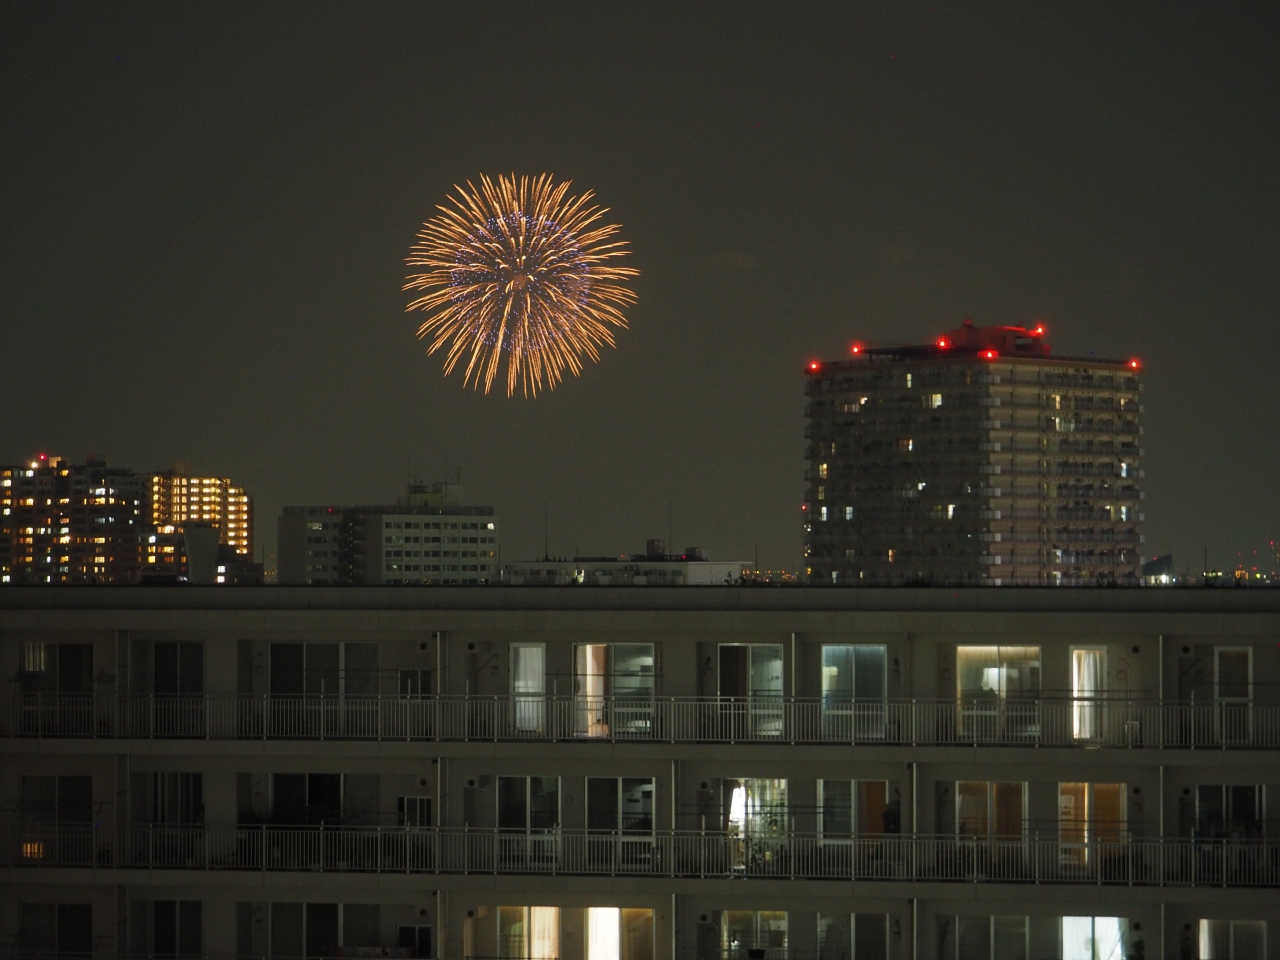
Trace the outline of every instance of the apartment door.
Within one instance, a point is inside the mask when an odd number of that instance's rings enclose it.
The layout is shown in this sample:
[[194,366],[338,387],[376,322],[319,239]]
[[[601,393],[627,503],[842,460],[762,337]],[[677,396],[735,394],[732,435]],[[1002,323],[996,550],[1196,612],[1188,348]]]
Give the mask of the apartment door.
[[1081,783],[1059,783],[1059,854],[1062,865],[1084,866],[1124,855],[1123,844],[1127,834],[1125,784]]
[[544,733],[546,726],[546,693],[545,644],[523,644],[517,643],[510,646],[510,658],[511,693],[513,699],[514,729],[517,734],[534,735]]
[[1072,660],[1072,734],[1076,740],[1096,740],[1103,738],[1105,730],[1106,686],[1107,665],[1105,648],[1073,648],[1071,652]]
[[1085,917],[1063,916],[1060,921],[1061,957],[1065,960],[1124,960],[1129,956],[1128,943],[1128,919],[1118,917]]
[[1016,742],[1034,741],[1039,735],[1040,648],[1035,646],[957,645],[956,674],[960,735],[966,739],[985,741],[1012,740]]
[[827,644],[822,647],[821,693],[822,697],[822,735],[824,739],[847,740],[878,740],[884,738],[887,708],[887,648],[883,645],[843,645]]
[[955,921],[955,960],[1029,960],[1029,918],[1022,916],[956,916]]
[[586,909],[586,923],[587,939],[586,960],[653,960],[654,953],[653,930],[653,911],[649,909],[592,907]]
[[204,736],[206,715],[204,696],[204,644],[200,642],[156,642],[153,649],[153,670],[152,731],[156,736]]
[[783,646],[779,644],[720,644],[719,649],[719,695],[724,737],[728,739],[751,738],[777,738],[783,735],[783,699],[784,689]]
[[654,646],[650,644],[577,644],[575,648],[574,697],[574,731],[577,736],[593,737],[648,736],[652,730],[654,685]]
[[877,780],[845,780],[825,779],[819,781],[819,829],[822,843],[847,843],[856,837],[873,838],[899,832],[899,813],[896,804],[889,803],[889,782]]
[[789,838],[788,782],[784,779],[753,778],[740,780],[726,779],[722,783],[724,830],[729,842],[731,865],[735,870],[766,874],[780,863]]
[[192,958],[201,956],[203,951],[202,901],[182,901],[162,900],[152,903],[152,956],[156,958]]
[[755,911],[731,910],[721,913],[721,951],[726,960],[745,960],[749,957],[762,957],[766,960],[786,960],[788,948],[788,914],[783,911]]
[[499,856],[505,862],[518,864],[529,863],[553,863],[558,859],[561,821],[559,778],[534,776],[498,776],[497,781],[497,821],[499,832]]
[[1252,736],[1252,647],[1225,647],[1219,646],[1214,649],[1214,683],[1216,732],[1220,741],[1230,743],[1249,743]]
[[558,907],[536,906],[499,906],[498,911],[498,957],[507,960],[560,960],[560,916]]
[[20,784],[20,819],[21,849],[24,859],[37,862],[41,860],[68,865],[90,865],[94,855],[93,832],[94,810],[92,794],[92,778],[87,776],[22,776]]
[[1262,839],[1264,831],[1264,787],[1260,785],[1235,785],[1201,784],[1196,787],[1195,801],[1196,835],[1197,839]]
[[612,864],[622,867],[642,867],[650,862],[653,853],[655,788],[653,778],[591,778],[586,779],[588,844],[588,854],[594,864]]
[[1198,926],[1199,960],[1263,960],[1267,957],[1266,944],[1266,920],[1219,920],[1201,919]]
[[433,927],[426,925],[399,925],[397,933],[397,942],[400,949],[408,952],[409,956],[413,958],[432,958],[434,954],[434,948]]
[[69,957],[91,957],[94,953],[94,939],[92,929],[92,905],[68,903],[19,903],[19,923],[17,952],[20,956]]

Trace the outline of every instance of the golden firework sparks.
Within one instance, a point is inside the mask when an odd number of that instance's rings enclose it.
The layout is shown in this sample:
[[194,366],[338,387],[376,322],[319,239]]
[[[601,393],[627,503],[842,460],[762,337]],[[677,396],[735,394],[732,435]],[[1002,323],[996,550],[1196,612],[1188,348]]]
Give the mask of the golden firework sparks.
[[626,242],[614,239],[621,226],[599,222],[607,210],[590,204],[592,192],[568,198],[569,181],[556,185],[551,175],[515,177],[515,173],[492,180],[482,174],[478,189],[469,181],[436,216],[424,223],[405,263],[425,271],[408,276],[403,289],[423,292],[405,308],[429,314],[416,333],[420,339],[430,338],[429,355],[448,345],[443,372],[447,375],[465,358],[464,384],[489,392],[505,352],[508,397],[520,386],[525,397],[556,387],[566,370],[580,376],[586,358],[598,362],[600,345],[615,346],[612,329],[628,326],[620,308],[634,304],[636,295],[618,282],[639,275],[636,269],[614,265],[615,260],[629,253]]

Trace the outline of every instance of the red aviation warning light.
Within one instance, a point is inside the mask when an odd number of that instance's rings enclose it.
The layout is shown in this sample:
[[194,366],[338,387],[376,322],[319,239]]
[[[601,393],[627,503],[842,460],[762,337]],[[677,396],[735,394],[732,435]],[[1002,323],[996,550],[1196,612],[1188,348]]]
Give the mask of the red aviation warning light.
[[1140,361],[1136,358],[1132,358],[1128,363],[1129,367],[1134,370],[1140,369],[1141,365]]
[[1037,337],[1043,337],[1047,332],[1047,330],[1043,323],[1038,323],[1030,332],[1031,335]]
[[862,354],[865,348],[863,343],[859,342],[854,342],[851,346],[850,350],[851,354],[856,356]]
[[820,370],[820,363],[815,360],[808,362],[807,368],[810,373],[815,373]]
[[940,350],[947,350],[951,348],[952,344],[951,337],[944,335],[936,337],[935,346]]
[[990,361],[997,359],[999,353],[994,349],[988,348],[980,352],[979,356],[984,359]]

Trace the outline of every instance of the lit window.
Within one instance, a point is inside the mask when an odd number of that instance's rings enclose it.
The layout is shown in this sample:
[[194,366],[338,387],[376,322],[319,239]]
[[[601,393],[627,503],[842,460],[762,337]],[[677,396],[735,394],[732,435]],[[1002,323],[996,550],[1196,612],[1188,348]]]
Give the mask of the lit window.
[[938,393],[935,393],[930,395],[930,408],[934,409],[939,408],[942,404],[942,394]]
[[888,560],[889,563],[893,563],[895,559],[895,550],[891,548],[887,550]]
[[847,521],[852,520],[854,516],[854,508],[851,506],[844,506],[844,519]]
[[822,521],[826,521],[828,518],[828,509],[825,505],[820,508],[820,515],[819,519]]
[[829,472],[828,464],[824,463],[819,465],[818,474],[821,479],[827,479]]
[[948,504],[946,508],[946,516],[948,520],[954,519],[956,507],[956,504]]
[[825,499],[825,485],[819,484],[816,489],[816,498],[820,501]]
[[899,452],[912,452],[914,448],[914,443],[913,438],[900,438],[897,442]]
[[906,373],[906,388],[912,388],[913,384],[913,378],[912,373]]
[[1112,917],[1073,917],[1063,916],[1061,920],[1061,955],[1064,960],[1120,960],[1129,955],[1128,934],[1128,919]]

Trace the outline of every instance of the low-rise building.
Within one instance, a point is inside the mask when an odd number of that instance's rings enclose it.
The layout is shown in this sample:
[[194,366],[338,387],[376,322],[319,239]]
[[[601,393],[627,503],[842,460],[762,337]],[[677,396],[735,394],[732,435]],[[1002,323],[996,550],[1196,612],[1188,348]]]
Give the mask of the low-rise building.
[[751,564],[744,561],[711,561],[700,547],[689,547],[681,554],[667,554],[664,541],[650,539],[642,554],[598,557],[580,556],[504,563],[502,570],[503,582],[512,585],[616,585],[641,586],[722,585],[739,583],[751,573]]
[[278,582],[282,584],[343,585],[488,584],[498,580],[499,524],[492,507],[462,504],[462,488],[455,484],[410,484],[405,501],[390,505],[286,507],[279,521]]

